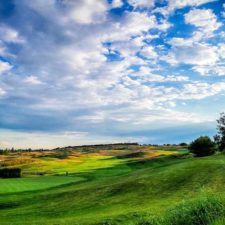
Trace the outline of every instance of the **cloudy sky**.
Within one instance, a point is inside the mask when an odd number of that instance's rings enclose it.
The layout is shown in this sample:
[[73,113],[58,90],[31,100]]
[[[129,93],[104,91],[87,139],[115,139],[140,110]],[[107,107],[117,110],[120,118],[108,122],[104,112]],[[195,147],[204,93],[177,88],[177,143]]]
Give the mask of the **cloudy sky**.
[[100,143],[135,141],[142,143],[177,143],[191,140],[200,135],[213,135],[216,131],[216,120],[225,107],[225,5],[223,0],[31,0],[2,0],[0,4],[0,147],[30,147],[35,148]]

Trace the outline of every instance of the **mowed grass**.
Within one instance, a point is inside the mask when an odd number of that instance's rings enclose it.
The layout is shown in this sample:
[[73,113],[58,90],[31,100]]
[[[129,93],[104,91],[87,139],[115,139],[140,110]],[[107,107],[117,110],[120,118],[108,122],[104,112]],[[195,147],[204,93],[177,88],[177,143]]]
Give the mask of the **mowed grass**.
[[[16,193],[0,194],[0,220],[2,225],[15,224],[30,224],[51,225],[55,224],[70,225],[110,225],[187,225],[192,225],[194,215],[196,217],[194,225],[217,225],[223,224],[224,219],[225,193],[224,195],[225,179],[225,155],[219,155],[201,158],[195,158],[175,154],[175,156],[171,155],[152,158],[146,157],[134,159],[123,159],[119,160],[115,157],[101,158],[95,158],[94,165],[103,163],[104,166],[89,166],[88,170],[81,169],[76,175],[87,179],[76,183],[68,183],[61,186],[57,186],[46,189]],[[109,161],[108,168],[106,162]]]
[[4,179],[0,179],[0,194],[13,193],[15,193],[29,191],[41,190],[50,188],[58,186],[65,184],[74,183],[85,180],[85,178],[72,176],[73,177],[67,176],[42,176],[38,177],[20,178]]

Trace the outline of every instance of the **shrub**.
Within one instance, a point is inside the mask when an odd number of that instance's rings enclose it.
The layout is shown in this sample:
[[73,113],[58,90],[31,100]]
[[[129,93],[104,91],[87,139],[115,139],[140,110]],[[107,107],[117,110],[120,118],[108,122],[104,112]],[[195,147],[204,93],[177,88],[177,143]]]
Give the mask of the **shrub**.
[[215,145],[213,141],[207,136],[201,136],[192,142],[189,147],[190,152],[194,154],[194,155],[198,157],[211,155],[215,153]]
[[183,142],[178,145],[180,146],[188,146],[188,144],[184,142]]
[[5,178],[16,178],[21,176],[21,169],[19,168],[2,168],[4,169],[0,169],[0,177]]

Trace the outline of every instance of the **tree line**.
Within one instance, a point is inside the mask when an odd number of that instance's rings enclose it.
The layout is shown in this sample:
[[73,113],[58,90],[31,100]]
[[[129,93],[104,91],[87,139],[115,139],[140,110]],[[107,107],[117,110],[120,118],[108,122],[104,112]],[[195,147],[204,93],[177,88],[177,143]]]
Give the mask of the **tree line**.
[[224,112],[220,114],[220,118],[217,121],[217,133],[213,138],[213,140],[209,139],[211,138],[207,136],[202,136],[190,143],[189,148],[190,152],[199,157],[204,156],[206,156],[214,154],[216,152],[221,152],[225,151],[225,114]]

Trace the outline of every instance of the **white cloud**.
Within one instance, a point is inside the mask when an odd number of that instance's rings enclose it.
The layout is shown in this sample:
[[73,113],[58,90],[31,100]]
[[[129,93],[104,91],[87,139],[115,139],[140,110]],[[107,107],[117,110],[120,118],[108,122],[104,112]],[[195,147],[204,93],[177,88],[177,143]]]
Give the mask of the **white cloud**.
[[216,65],[214,66],[195,66],[193,69],[197,72],[204,76],[204,75],[208,76],[212,75],[225,76],[225,64],[224,66]]
[[172,64],[182,63],[194,65],[214,65],[219,59],[218,48],[215,46],[213,46],[205,44],[197,44],[197,43],[189,46],[187,45],[183,45],[174,46],[169,54],[165,59],[168,62]]
[[224,43],[220,44],[222,43],[218,44],[218,52],[221,59],[225,59],[225,44]]
[[34,85],[43,84],[43,82],[39,80],[37,76],[31,75],[32,76],[28,76],[24,81],[29,84]]
[[64,6],[68,8],[67,12],[66,10],[66,15],[67,19],[71,20],[78,23],[85,24],[96,23],[100,23],[104,21],[105,19],[106,13],[109,8],[108,4],[103,0],[97,0],[99,1],[93,0],[78,0],[74,1],[65,1]]
[[170,75],[164,76],[157,74],[153,73],[150,68],[142,66],[143,67],[140,67],[139,71],[130,71],[128,72],[130,76],[134,75],[138,77],[134,80],[128,77],[126,77],[122,80],[127,82],[126,83],[126,84],[130,83],[131,84],[136,84],[148,82],[164,82],[168,81],[179,82],[185,82],[189,80],[190,79],[186,76],[176,75]]
[[185,15],[185,23],[193,25],[199,28],[205,35],[209,35],[209,36],[222,25],[221,23],[217,21],[216,15],[209,9],[194,9],[192,10],[186,14]]
[[12,28],[3,24],[0,24],[0,40],[4,41],[5,42],[22,43],[24,42],[24,40],[15,29]]
[[155,0],[128,0],[129,4],[135,7],[152,7],[154,6]]
[[0,87],[0,96],[2,96],[6,94],[6,91],[4,90]]
[[177,0],[169,0],[169,4],[168,4],[171,9],[178,9],[183,8],[187,6],[198,6],[211,2],[218,1],[216,0],[181,0],[183,1]]
[[121,0],[113,0],[112,3],[112,8],[118,8],[123,6],[123,1]]
[[210,2],[219,1],[217,0],[181,0],[168,0],[168,6],[159,8],[157,8],[153,11],[157,12],[162,13],[162,14],[167,16],[173,12],[177,9],[181,9],[185,7],[196,7]]
[[1,75],[11,70],[12,66],[13,65],[11,65],[7,62],[0,61],[0,75]]
[[147,45],[145,46],[141,49],[140,54],[144,57],[148,59],[156,59],[158,56],[157,52],[156,52],[152,46],[147,46]]
[[155,28],[160,30],[164,30],[169,29],[170,25],[167,21],[163,21],[163,23],[159,24],[158,23],[155,16],[151,15],[149,15],[145,12],[142,13],[138,12],[130,12],[125,14],[124,19],[120,22],[112,24],[111,28],[110,29],[107,34],[106,34],[102,37],[106,40],[112,41],[123,40],[129,40],[130,37],[135,36],[142,34],[143,31],[148,32],[149,29]]
[[225,45],[220,43],[213,45],[206,44],[204,41],[204,35],[198,35],[194,34],[191,38],[183,39],[185,38],[173,38],[167,42],[172,46],[170,53],[165,57],[164,55],[163,59],[169,63],[174,65],[182,63],[193,65],[193,70],[197,72],[202,75],[207,75],[205,76],[213,75],[224,76],[224,70],[225,64],[224,66]]

